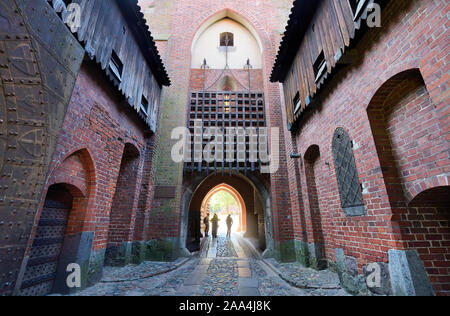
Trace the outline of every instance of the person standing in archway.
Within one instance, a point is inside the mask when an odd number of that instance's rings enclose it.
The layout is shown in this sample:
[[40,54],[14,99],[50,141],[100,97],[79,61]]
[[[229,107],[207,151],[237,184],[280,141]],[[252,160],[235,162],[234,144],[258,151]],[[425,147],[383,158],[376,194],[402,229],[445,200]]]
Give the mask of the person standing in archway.
[[229,214],[226,220],[227,228],[227,238],[231,238],[231,229],[233,224],[233,220],[231,216],[231,214]]
[[212,221],[211,219],[212,225],[212,234],[213,238],[217,238],[218,224],[219,220],[220,221],[217,215],[218,214],[214,214]]
[[204,219],[203,222],[205,226],[205,237],[208,237],[209,235],[209,231],[210,223],[209,225],[210,218],[209,220],[210,215],[208,213],[207,215]]

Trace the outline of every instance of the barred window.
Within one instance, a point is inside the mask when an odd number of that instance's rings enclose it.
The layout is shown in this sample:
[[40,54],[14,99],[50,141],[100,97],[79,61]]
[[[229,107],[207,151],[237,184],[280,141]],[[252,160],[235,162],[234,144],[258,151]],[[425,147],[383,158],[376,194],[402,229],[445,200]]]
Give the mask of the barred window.
[[220,46],[223,47],[233,47],[234,45],[234,34],[229,32],[225,32],[220,34]]
[[332,149],[335,168],[342,207],[345,213],[349,216],[360,216],[366,214],[362,193],[362,187],[359,178],[354,156],[353,148],[353,144],[345,130],[342,128],[338,128],[335,132],[333,140]]

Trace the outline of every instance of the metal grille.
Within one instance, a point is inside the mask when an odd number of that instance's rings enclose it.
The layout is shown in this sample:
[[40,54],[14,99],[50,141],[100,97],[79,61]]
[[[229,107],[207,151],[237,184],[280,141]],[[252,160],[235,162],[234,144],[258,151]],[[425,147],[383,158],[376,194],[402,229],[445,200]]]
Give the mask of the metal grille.
[[40,296],[49,294],[51,292],[56,275],[59,257],[63,243],[69,213],[72,206],[72,198],[69,192],[63,189],[57,190],[50,188],[44,205],[28,262],[22,285],[21,295],[33,295]]
[[[356,210],[354,209],[365,205],[364,204],[360,183],[355,161],[352,142],[344,129],[338,128],[334,134],[333,143],[333,147],[332,149],[338,184],[342,207],[347,214],[350,215],[361,215],[362,209]],[[346,211],[353,208],[350,214]]]
[[[200,172],[204,173],[215,172],[230,173],[234,170],[245,173],[259,171],[262,163],[259,154],[256,158],[250,155],[250,146],[259,147],[260,136],[266,136],[266,124],[264,100],[264,92],[250,92],[220,91],[218,92],[192,92],[190,99],[190,109],[188,121],[188,127],[193,138],[191,144],[191,156],[185,164],[185,172]],[[211,135],[216,131],[226,136],[229,129],[235,129],[235,148],[232,160],[226,150],[228,142],[227,137],[214,137],[205,132],[209,129]],[[210,151],[215,155],[213,161],[205,161],[198,153],[206,147],[212,140],[217,146]]]

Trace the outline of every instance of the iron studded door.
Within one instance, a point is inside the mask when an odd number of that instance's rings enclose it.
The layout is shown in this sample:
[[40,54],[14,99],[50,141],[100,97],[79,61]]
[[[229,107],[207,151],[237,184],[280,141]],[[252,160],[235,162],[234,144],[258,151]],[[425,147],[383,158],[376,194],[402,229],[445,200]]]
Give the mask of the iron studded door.
[[51,187],[47,195],[39,222],[23,281],[20,294],[30,296],[43,296],[51,293],[56,275],[59,257],[62,247],[64,239],[69,213],[72,207],[72,197],[70,193],[61,186]]

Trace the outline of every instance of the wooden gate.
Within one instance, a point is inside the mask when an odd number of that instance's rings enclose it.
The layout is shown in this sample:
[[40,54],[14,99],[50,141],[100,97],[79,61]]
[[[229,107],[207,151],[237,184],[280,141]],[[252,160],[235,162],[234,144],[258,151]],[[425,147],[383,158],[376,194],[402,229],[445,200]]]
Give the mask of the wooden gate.
[[49,188],[37,229],[36,235],[34,239],[30,256],[27,266],[22,285],[20,294],[28,296],[40,296],[49,294],[52,292],[57,270],[59,258],[63,244],[69,213],[72,208],[73,198],[71,194],[61,185],[57,185]]

